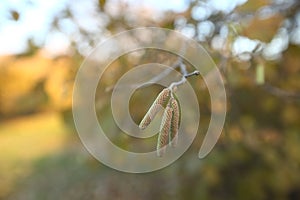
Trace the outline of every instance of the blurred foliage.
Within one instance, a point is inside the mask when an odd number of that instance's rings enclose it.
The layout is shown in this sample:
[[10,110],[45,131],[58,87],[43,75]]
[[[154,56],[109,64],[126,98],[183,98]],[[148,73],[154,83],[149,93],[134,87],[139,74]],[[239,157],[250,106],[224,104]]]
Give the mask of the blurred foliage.
[[[95,0],[86,16],[74,11],[71,2],[53,17],[49,33],[57,32],[65,35],[71,45],[63,52],[48,52],[45,41],[40,43],[29,37],[27,50],[17,55],[2,55],[0,59],[0,199],[168,199],[300,199],[300,51],[298,30],[300,26],[300,1],[250,0],[246,3],[226,12],[213,8],[209,1],[187,1],[188,7],[185,11],[160,13],[149,7],[132,6],[122,1]],[[211,114],[209,95],[202,77],[191,77],[189,81],[197,92],[201,115],[200,127],[196,140],[186,153],[177,161],[165,169],[147,174],[126,174],[110,169],[94,160],[83,148],[75,132],[71,111],[73,83],[77,71],[83,60],[94,46],[111,35],[126,30],[141,26],[155,26],[174,29],[198,40],[211,55],[221,70],[226,85],[228,108],[226,123],[221,138],[209,156],[202,160],[197,159],[197,153],[207,129]],[[144,148],[139,141],[121,133],[112,118],[110,100],[113,86],[120,77],[134,66],[152,62],[171,65],[176,61],[176,57],[165,52],[149,50],[131,55],[125,55],[115,60],[105,72],[98,85],[95,102],[99,121],[104,128],[112,133],[110,140],[124,148],[140,150]],[[133,119],[138,122],[161,88],[157,85],[136,92],[130,101],[130,111]],[[7,8],[7,20],[13,23],[21,21],[26,8],[15,9]],[[247,44],[243,43],[242,47],[236,48],[236,40],[246,38],[255,43],[253,48],[247,48]],[[236,50],[246,46],[246,50],[241,52]],[[65,27],[74,27],[73,32]],[[186,63],[189,71],[194,70]]]
[[[280,13],[266,19],[261,19],[257,17],[256,17],[244,28],[243,35],[244,35],[251,39],[257,39],[264,42],[270,42],[274,35],[277,31],[281,24],[283,20],[283,19]],[[252,30],[260,30],[259,32]]]

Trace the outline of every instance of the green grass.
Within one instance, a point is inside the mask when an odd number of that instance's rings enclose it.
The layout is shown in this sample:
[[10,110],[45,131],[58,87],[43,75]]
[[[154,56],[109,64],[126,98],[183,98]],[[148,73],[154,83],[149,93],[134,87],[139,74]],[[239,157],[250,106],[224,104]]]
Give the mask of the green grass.
[[27,177],[32,171],[33,163],[37,160],[45,156],[59,151],[64,148],[66,140],[67,131],[58,113],[44,113],[31,116],[28,116],[10,120],[0,123],[0,199],[3,198],[13,191],[16,183],[21,179]]

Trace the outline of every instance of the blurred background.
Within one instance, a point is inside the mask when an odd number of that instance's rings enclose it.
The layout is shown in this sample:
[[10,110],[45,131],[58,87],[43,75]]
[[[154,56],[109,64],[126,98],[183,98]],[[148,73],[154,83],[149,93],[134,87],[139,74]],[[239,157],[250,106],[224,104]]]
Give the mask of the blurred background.
[[[296,0],[175,0],[171,1],[153,0],[54,0],[50,1],[34,0],[1,0],[0,5],[0,199],[73,199],[248,199],[300,199],[300,2]],[[71,109],[73,84],[76,73],[83,60],[98,43],[119,32],[142,26],[161,27],[176,30],[202,44],[212,57],[222,73],[225,83],[228,98],[226,123],[221,138],[209,156],[202,160],[197,159],[197,154],[210,119],[210,105],[208,93],[201,77],[193,77],[189,79],[192,85],[202,84],[203,88],[196,88],[201,112],[200,126],[197,138],[187,152],[176,162],[164,169],[149,174],[129,174],[116,171],[100,163],[87,153],[80,141],[74,128]],[[112,133],[114,142],[123,147],[135,146],[138,141],[117,134],[119,130],[115,129],[109,105],[112,87],[118,78],[135,65],[152,62],[170,65],[176,61],[176,57],[165,52],[156,52],[150,50],[146,52],[136,52],[118,58],[107,70],[99,87],[95,102],[100,123]],[[138,123],[157,94],[162,88],[158,86],[152,86],[143,90],[143,95],[137,92],[130,103],[130,109],[133,119]]]

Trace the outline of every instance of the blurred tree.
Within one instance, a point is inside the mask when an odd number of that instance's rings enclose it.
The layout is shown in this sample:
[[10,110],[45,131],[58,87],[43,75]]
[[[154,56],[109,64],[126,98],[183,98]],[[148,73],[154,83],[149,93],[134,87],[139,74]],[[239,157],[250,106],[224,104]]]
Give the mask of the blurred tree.
[[[134,6],[140,4],[136,1],[101,0],[97,1],[68,1],[64,4],[57,3],[59,7],[49,19],[43,39],[31,36],[27,38],[27,49],[18,55],[2,56],[0,60],[0,118],[4,118],[48,110],[60,111],[68,124],[72,122],[71,107],[72,84],[77,71],[82,61],[97,44],[115,33],[142,26],[154,26],[174,29],[201,43],[210,54],[219,67],[225,79],[228,98],[228,113],[224,133],[213,152],[206,158],[200,161],[195,158],[203,137],[199,135],[187,153],[172,166],[154,175],[132,180],[123,174],[119,176],[132,181],[131,185],[116,178],[109,182],[107,177],[103,182],[95,178],[98,172],[93,171],[75,178],[77,183],[67,182],[61,196],[69,196],[79,199],[87,192],[77,185],[81,181],[88,184],[91,179],[95,185],[104,183],[109,194],[108,199],[114,199],[114,195],[124,197],[150,199],[154,197],[161,199],[175,198],[182,199],[300,199],[300,100],[300,61],[299,57],[300,47],[300,0],[275,0],[223,1],[212,0],[203,1],[197,0],[185,1],[188,7],[183,11],[158,11],[149,6]],[[102,121],[108,129],[120,133],[111,119],[110,104],[111,89],[121,75],[137,64],[156,62],[171,65],[177,60],[173,56],[149,51],[138,56],[125,55],[116,60],[105,73],[96,95],[96,106],[99,116],[107,116]],[[21,23],[26,13],[40,3],[33,1],[26,6],[15,5],[16,9],[12,9],[8,6],[3,8],[8,13],[0,26],[0,31],[6,28],[7,23]],[[210,115],[208,92],[196,87],[202,117],[199,133],[203,133],[207,128]],[[153,87],[153,91],[144,96],[137,93],[130,103],[141,107],[138,111],[131,110],[136,122],[140,119],[147,106],[152,102],[151,96],[161,88]],[[51,176],[52,181],[39,183],[39,177],[35,177],[38,184],[28,185],[30,191],[37,190],[34,199],[39,199],[40,191],[51,196],[47,186],[54,184]],[[134,192],[131,187],[133,182],[144,183],[152,191],[145,196],[135,192],[143,189],[143,184],[137,184]],[[137,143],[125,137],[115,141],[124,148]],[[57,162],[46,164],[44,171],[53,173],[48,165],[60,170],[62,162],[59,158]],[[191,79],[190,83],[204,86],[203,79]],[[72,188],[77,186],[79,195],[74,197]],[[157,182],[166,184],[157,190]],[[84,162],[80,169],[88,171]],[[91,195],[96,191],[86,188]],[[141,96],[146,100],[139,104]],[[72,167],[72,163],[66,163],[67,167]],[[169,187],[177,189],[171,192]],[[72,176],[69,171],[66,176]]]

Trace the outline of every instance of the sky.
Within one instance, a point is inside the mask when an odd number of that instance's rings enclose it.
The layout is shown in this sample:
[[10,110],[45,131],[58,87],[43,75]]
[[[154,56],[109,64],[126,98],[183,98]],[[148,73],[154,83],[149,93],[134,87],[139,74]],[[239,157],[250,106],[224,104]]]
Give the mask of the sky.
[[[73,38],[77,25],[86,29],[96,32],[106,25],[105,21],[93,18],[90,12],[95,12],[95,0],[53,0],[49,1],[43,0],[0,0],[0,55],[23,53],[27,47],[27,39],[32,38],[35,44],[42,45],[51,52],[61,53],[66,52],[71,43],[71,39],[76,40],[80,40],[83,38]],[[110,0],[111,3],[126,2],[133,7],[149,7],[160,12],[170,10],[176,12],[182,12],[188,8],[188,4],[190,0],[174,0],[170,1],[160,0]],[[219,11],[225,13],[229,13],[238,5],[245,3],[247,0],[208,0],[206,4],[210,9],[204,9],[200,6],[193,9],[192,14],[193,18],[200,20],[205,20],[212,12]],[[63,32],[50,30],[52,18],[60,14],[65,7],[70,8],[75,14],[76,25],[70,20],[61,20],[60,24],[63,28]],[[251,51],[256,45],[257,41],[251,40],[239,36],[233,46],[233,53],[236,54],[243,52]],[[286,38],[279,37],[270,45],[265,54],[272,53],[274,47],[283,49],[286,45]],[[212,26],[208,21],[204,21],[201,25],[201,29],[208,35]],[[10,17],[10,10],[14,10],[20,13],[20,20],[5,20]],[[182,30],[183,34],[192,35],[194,31],[188,28]],[[221,38],[215,42],[221,44]],[[83,49],[85,44],[83,40]]]
[[[29,1],[19,0],[1,0],[0,5],[0,54],[9,54],[20,53],[26,49],[27,45],[27,38],[34,38],[34,40],[38,45],[44,41],[49,30],[49,26],[51,22],[51,18],[57,14],[62,9],[66,2],[66,0],[53,0],[49,1],[37,0],[32,0],[34,7],[27,3]],[[9,20],[5,20],[10,14],[9,10],[14,10],[20,13],[20,19],[17,21]]]
[[[22,53],[27,47],[27,38],[33,38],[34,42],[41,45],[46,40],[46,46],[54,51],[60,51],[56,47],[60,45],[66,47],[69,43],[67,38],[63,34],[55,33],[51,36],[47,36],[49,32],[49,28],[52,18],[62,11],[65,7],[70,5],[70,1],[66,0],[53,0],[49,1],[41,0],[33,0],[29,1],[19,0],[0,0],[0,55]],[[156,0],[124,0],[124,1],[136,6],[149,6],[162,11],[169,10],[177,11],[177,12],[185,10],[188,7],[184,0],[172,0],[171,4],[166,1]],[[84,1],[74,0],[71,5],[78,16],[83,16],[77,18],[87,18],[83,13],[91,6],[93,6],[94,1]],[[10,10],[14,10],[20,13],[20,18],[18,21],[6,20],[10,15]],[[86,23],[90,20],[85,20],[80,24],[88,26],[91,25]],[[65,22],[69,26],[73,25],[69,22]],[[27,3],[32,1],[33,6]]]

